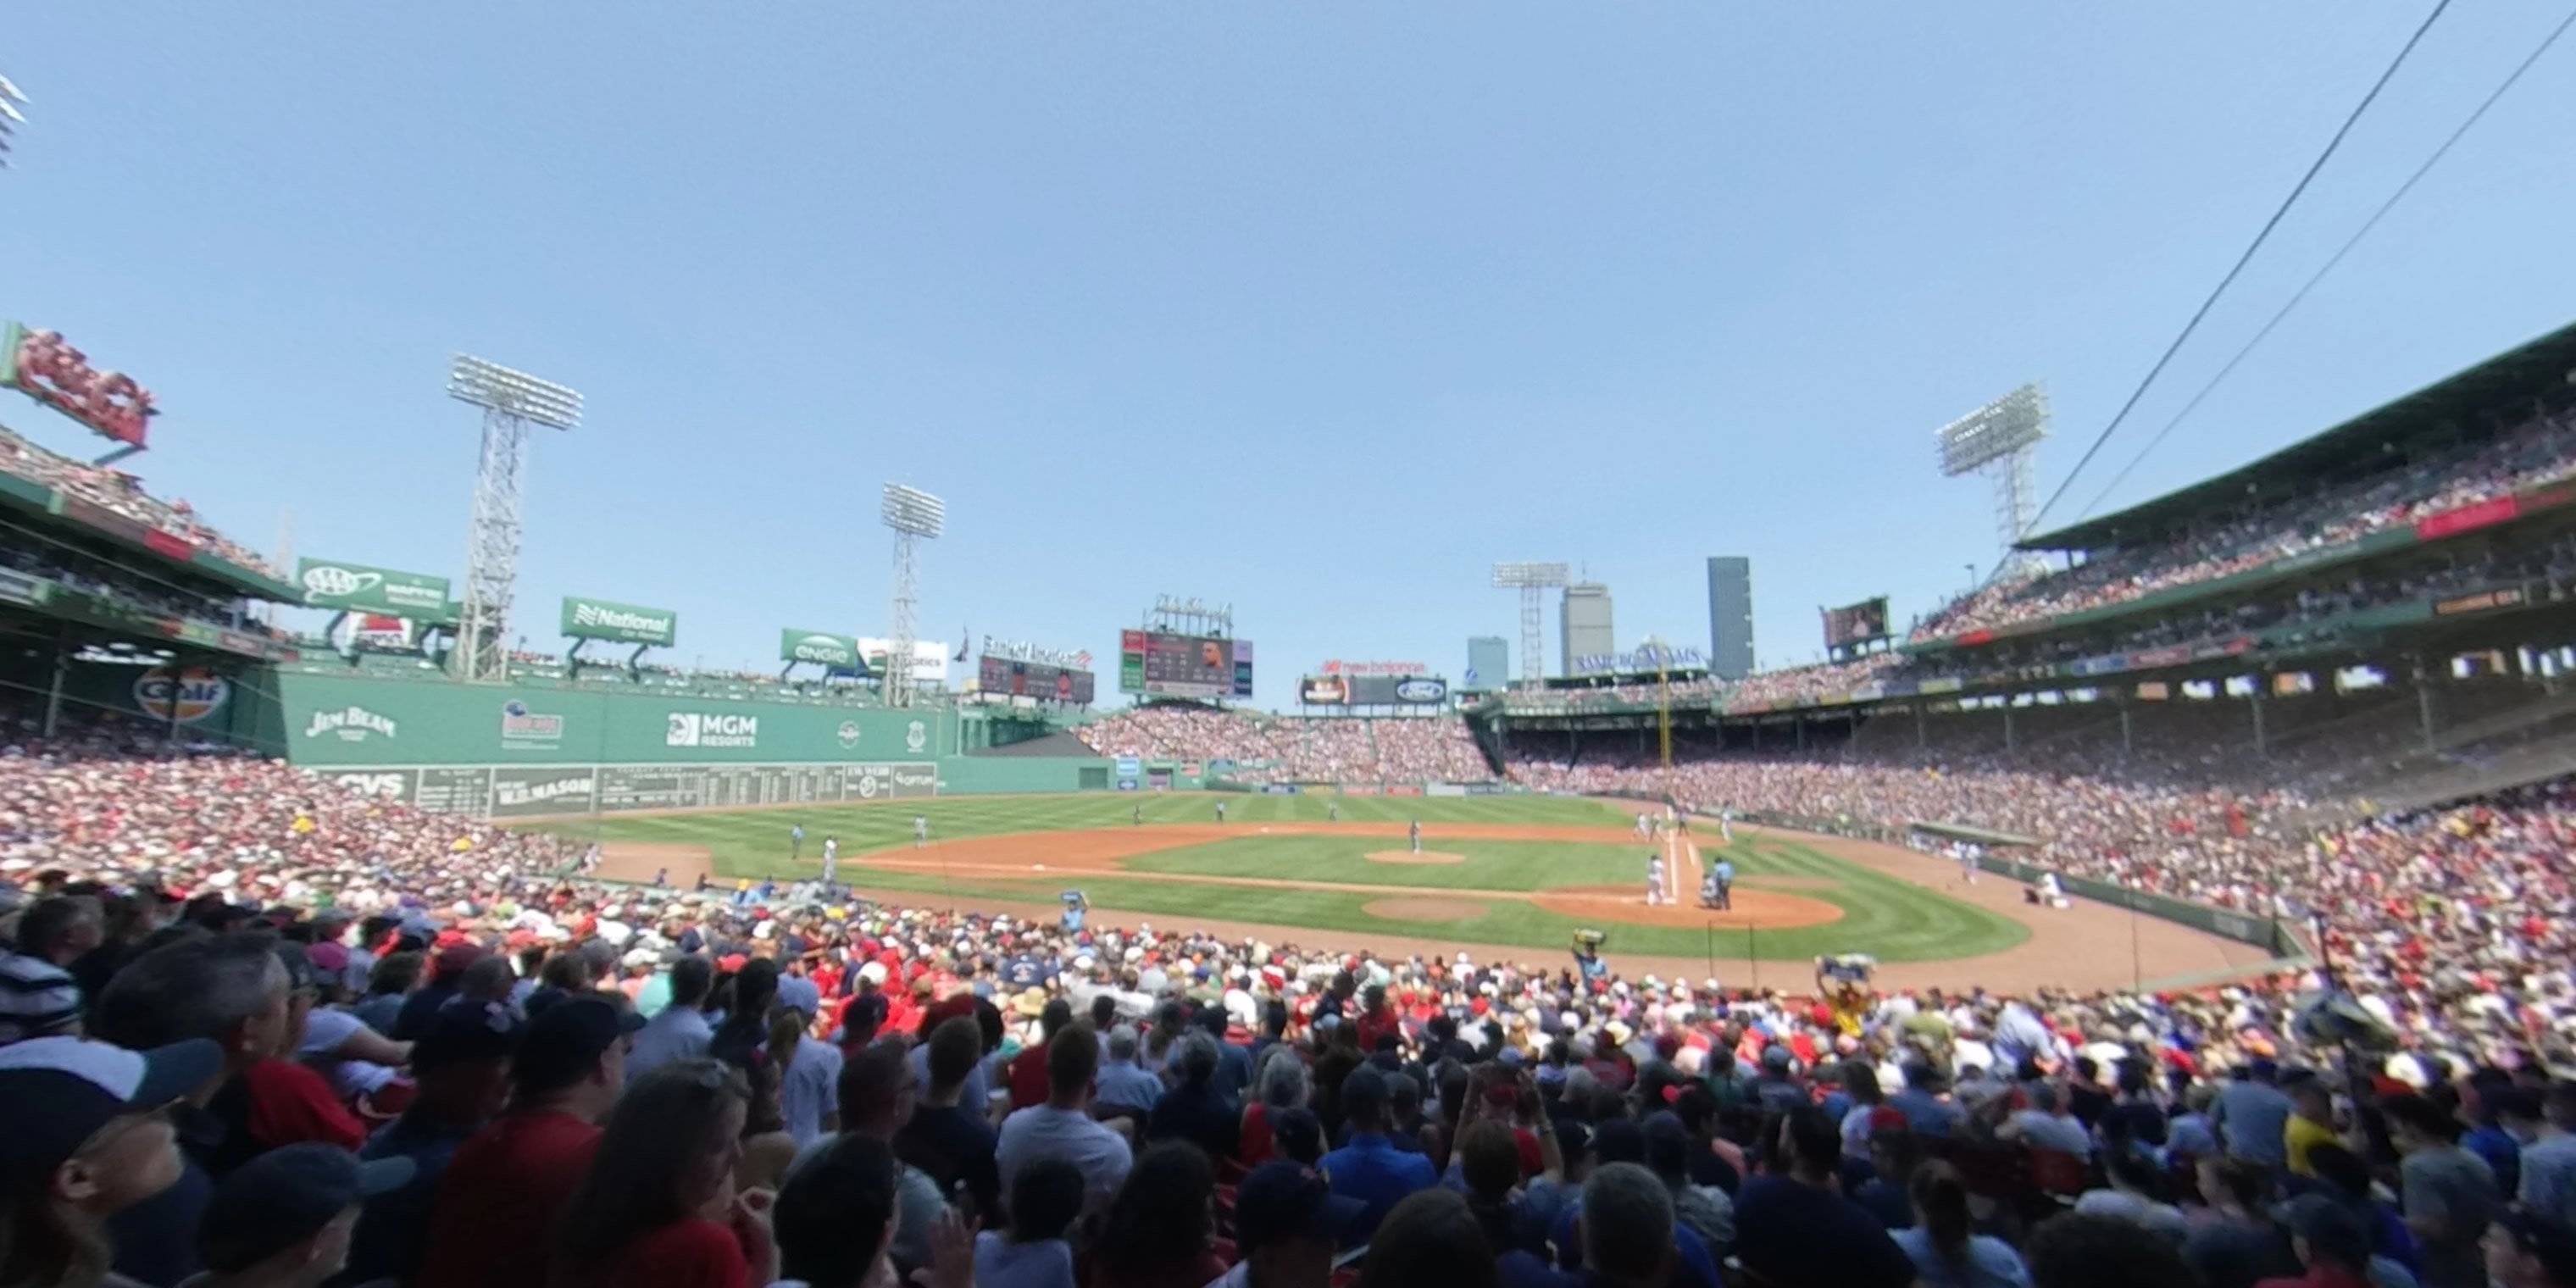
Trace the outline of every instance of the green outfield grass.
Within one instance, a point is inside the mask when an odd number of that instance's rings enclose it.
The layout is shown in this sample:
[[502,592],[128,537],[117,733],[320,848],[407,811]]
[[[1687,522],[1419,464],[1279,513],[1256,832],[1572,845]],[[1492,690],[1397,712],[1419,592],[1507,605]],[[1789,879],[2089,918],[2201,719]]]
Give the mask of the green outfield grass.
[[[707,846],[723,876],[810,876],[823,837],[840,838],[846,881],[941,901],[986,898],[1047,902],[1076,884],[1101,908],[1186,923],[1189,917],[1315,928],[1319,938],[1430,937],[1486,945],[1559,950],[1583,923],[1516,900],[1476,900],[1477,914],[1450,921],[1383,918],[1365,908],[1388,894],[1359,891],[1207,885],[1089,874],[1069,879],[943,878],[940,874],[871,868],[855,859],[873,850],[909,849],[915,815],[928,817],[933,839],[1009,833],[1129,828],[1141,808],[1145,824],[1214,822],[1214,803],[1225,800],[1229,825],[1245,825],[1244,837],[1129,857],[1125,865],[1138,873],[1236,876],[1451,890],[1539,890],[1642,882],[1647,844],[1431,838],[1427,846],[1466,857],[1454,866],[1370,863],[1365,853],[1403,846],[1400,836],[1259,835],[1262,822],[1325,822],[1329,797],[1193,794],[1039,797],[973,797],[596,820],[548,825],[552,831],[604,840]],[[1832,886],[1794,891],[1841,907],[1844,919],[1825,926],[1731,934],[1725,951],[1793,961],[1862,948],[1889,962],[1973,957],[2010,947],[2028,936],[2019,923],[1773,836],[1722,846],[1712,834],[1697,838],[1707,862],[1724,853],[1743,874],[1827,879]],[[1476,798],[1337,798],[1346,822],[1627,827],[1633,810],[1604,802],[1524,796]],[[1662,955],[1697,955],[1710,945],[1704,928],[1609,926],[1614,951]],[[805,864],[788,862],[788,832],[797,823],[806,828]]]

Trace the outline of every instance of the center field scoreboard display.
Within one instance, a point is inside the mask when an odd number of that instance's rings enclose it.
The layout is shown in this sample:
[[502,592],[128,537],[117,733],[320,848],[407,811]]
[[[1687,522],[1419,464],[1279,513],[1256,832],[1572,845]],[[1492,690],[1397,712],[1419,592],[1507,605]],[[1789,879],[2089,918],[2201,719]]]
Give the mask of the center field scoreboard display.
[[1121,632],[1120,690],[1124,693],[1204,699],[1224,697],[1250,698],[1253,692],[1253,646],[1250,641],[1129,629]]
[[1092,672],[1040,662],[988,655],[979,658],[980,688],[982,692],[1086,707],[1094,702],[1096,682]]
[[1822,610],[1825,641],[1830,649],[1874,641],[1888,636],[1888,597],[1882,596],[1846,606]]

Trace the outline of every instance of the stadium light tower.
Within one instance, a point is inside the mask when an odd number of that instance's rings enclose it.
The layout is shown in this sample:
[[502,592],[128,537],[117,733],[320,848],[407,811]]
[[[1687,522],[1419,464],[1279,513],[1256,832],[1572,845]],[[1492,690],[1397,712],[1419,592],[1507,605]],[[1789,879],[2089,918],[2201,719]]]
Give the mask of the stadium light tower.
[[1935,431],[1941,471],[1946,478],[1981,471],[1993,481],[1995,513],[2002,558],[1998,575],[2030,570],[2041,563],[2037,557],[2013,548],[2029,534],[2036,517],[2037,497],[2033,474],[2036,446],[2048,435],[2050,415],[2045,387],[2030,382]]
[[918,542],[939,537],[944,529],[944,501],[911,487],[890,482],[884,485],[881,515],[885,525],[894,531],[892,626],[885,673],[882,682],[885,703],[899,708],[913,705],[912,671],[915,629],[914,618],[917,596],[916,563]]
[[28,101],[18,87],[5,76],[0,76],[0,168],[8,168],[10,152],[16,127],[26,123],[26,118],[17,110],[17,106]]
[[1521,613],[1522,680],[1525,687],[1538,687],[1543,681],[1543,592],[1547,589],[1565,587],[1569,582],[1569,569],[1566,563],[1522,563],[1499,563],[1494,566],[1492,585],[1499,588],[1517,589],[1520,593]]
[[450,398],[483,408],[481,448],[474,490],[465,593],[460,638],[464,650],[462,679],[497,684],[507,680],[510,640],[508,625],[522,534],[522,495],[531,425],[570,431],[581,421],[582,396],[574,390],[461,353],[453,358],[447,389]]

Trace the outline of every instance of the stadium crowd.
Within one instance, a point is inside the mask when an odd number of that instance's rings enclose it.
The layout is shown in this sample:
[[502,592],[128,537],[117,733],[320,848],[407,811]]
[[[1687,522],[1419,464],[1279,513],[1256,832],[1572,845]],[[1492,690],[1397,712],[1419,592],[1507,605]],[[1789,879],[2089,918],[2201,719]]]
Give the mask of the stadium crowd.
[[[9,1158],[0,1284],[878,1284],[920,1270],[930,1285],[1326,1285],[1337,1249],[1360,1248],[1357,1283],[2168,1284],[2576,1284],[2576,1089],[2550,1076],[2569,1067],[2565,847],[2576,828],[2576,789],[2564,783],[2348,829],[2311,847],[2271,826],[2268,799],[2133,789],[2002,768],[1705,760],[1679,770],[1691,804],[1860,817],[1965,817],[2053,837],[2048,864],[2255,909],[2297,892],[2327,917],[2334,972],[2356,1008],[2334,1028],[2301,1002],[2317,971],[2210,990],[2091,997],[1769,988],[1615,974],[1603,963],[1420,958],[880,905],[806,884],[736,893],[589,883],[581,846],[416,811],[274,763],[123,739],[110,729],[0,749],[0,933],[0,1154]],[[1638,770],[1514,766],[1569,789],[1620,790]],[[2331,1038],[2388,1050],[2348,1068]]]
[[1928,616],[1910,633],[1915,642],[1942,639],[2135,600],[2158,591],[2213,579],[2495,499],[2576,473],[2576,417],[2545,416],[2499,438],[2415,462],[2410,467],[2304,492],[2293,500],[2265,505],[2221,523],[2179,532],[2156,543],[2095,551],[2074,567],[1986,585]]
[[106,466],[94,465],[44,448],[0,426],[0,471],[65,493],[146,527],[210,550],[229,562],[276,579],[283,576],[256,552],[203,523],[185,499],[165,500],[149,495],[133,475]]
[[1389,718],[1260,716],[1233,710],[1184,704],[1162,703],[1123,709],[1081,727],[1076,735],[1098,754],[1192,763],[1233,762],[1225,775],[1248,785],[1281,782],[1351,784],[1493,781],[1497,775],[1462,719],[1430,716]]

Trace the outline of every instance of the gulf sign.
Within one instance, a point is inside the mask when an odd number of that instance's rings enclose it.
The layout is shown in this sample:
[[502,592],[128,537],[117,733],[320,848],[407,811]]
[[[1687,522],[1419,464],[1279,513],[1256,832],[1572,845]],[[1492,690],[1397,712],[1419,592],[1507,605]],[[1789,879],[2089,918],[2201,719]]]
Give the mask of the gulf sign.
[[131,688],[137,708],[156,720],[192,725],[220,712],[230,696],[229,682],[222,676],[199,666],[183,669],[174,676],[169,668],[157,667],[139,677]]

